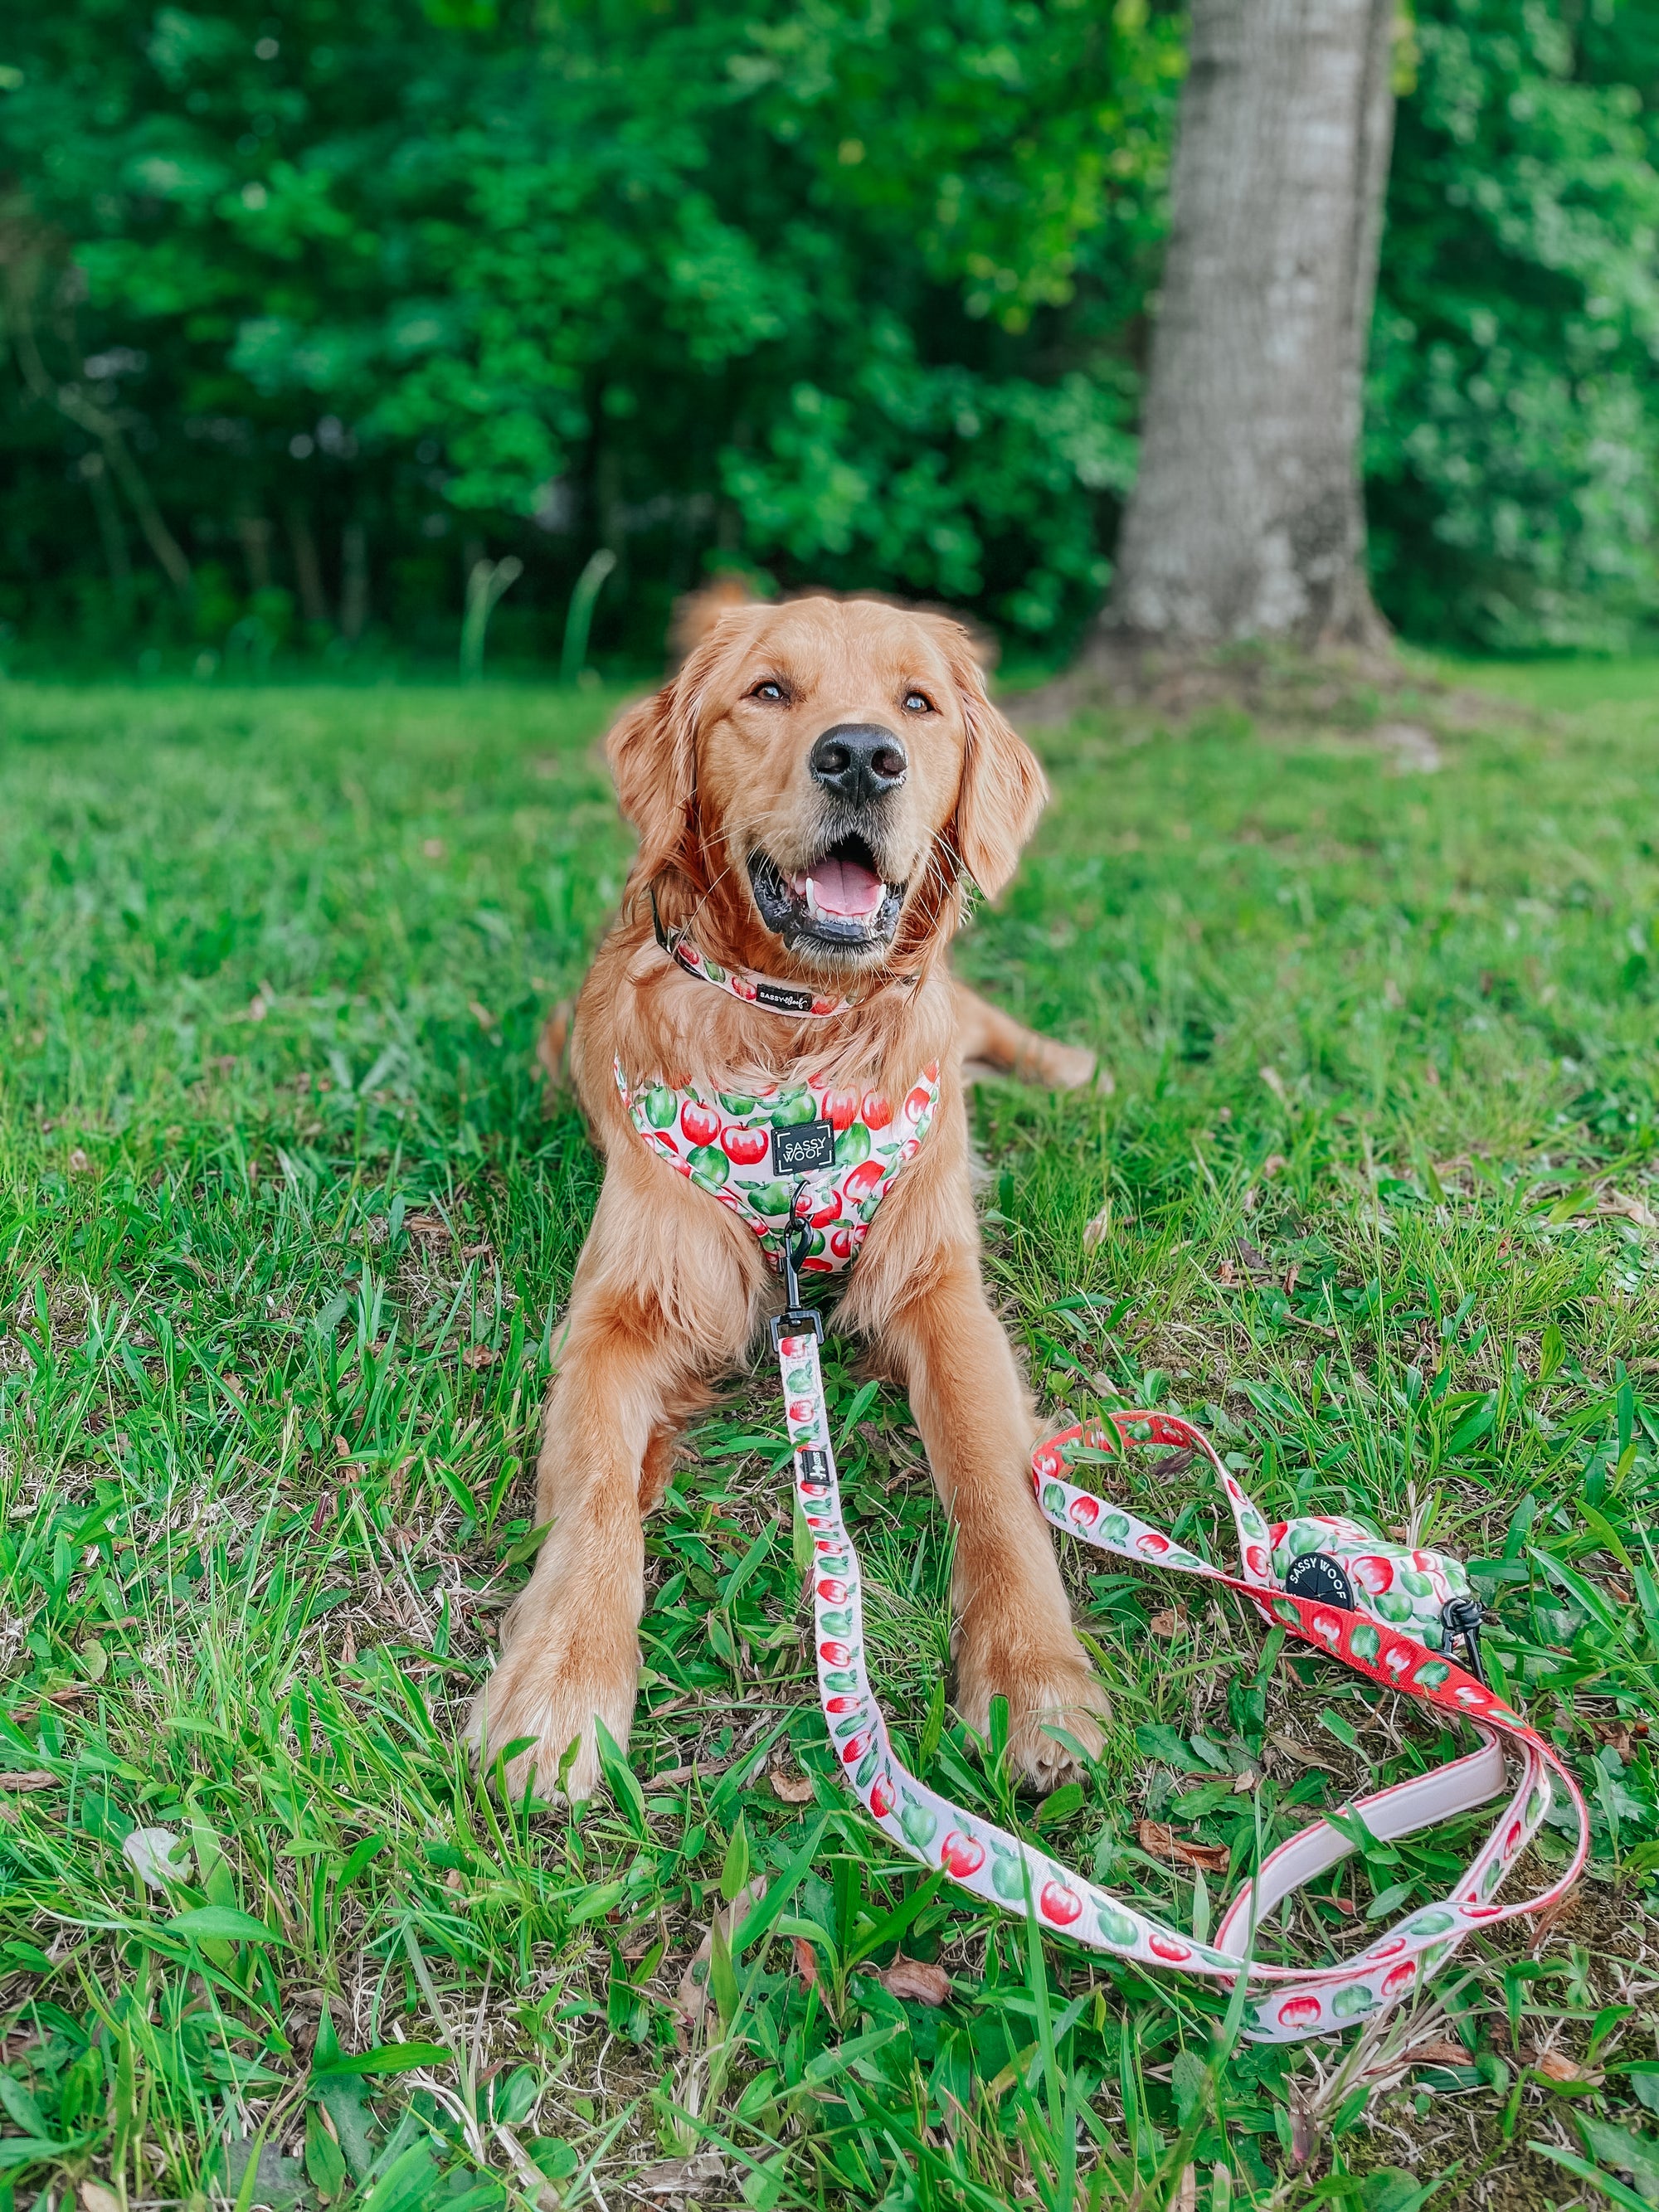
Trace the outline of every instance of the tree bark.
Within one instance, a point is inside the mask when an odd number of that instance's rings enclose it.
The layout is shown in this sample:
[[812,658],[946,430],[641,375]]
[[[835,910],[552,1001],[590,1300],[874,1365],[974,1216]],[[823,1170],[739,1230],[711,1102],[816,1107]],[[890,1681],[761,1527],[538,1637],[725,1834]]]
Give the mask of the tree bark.
[[287,507],[284,517],[292,554],[302,615],[307,625],[329,625],[331,618],[317,548],[307,511],[296,501]]
[[1173,222],[1151,359],[1139,477],[1123,520],[1112,598],[1090,644],[1097,662],[1144,646],[1191,651],[1249,638],[1380,647],[1388,637],[1365,582],[1364,514],[1358,464],[1362,390],[1393,124],[1392,42],[1395,0],[1193,0],[1190,67],[1182,97],[1173,178]]

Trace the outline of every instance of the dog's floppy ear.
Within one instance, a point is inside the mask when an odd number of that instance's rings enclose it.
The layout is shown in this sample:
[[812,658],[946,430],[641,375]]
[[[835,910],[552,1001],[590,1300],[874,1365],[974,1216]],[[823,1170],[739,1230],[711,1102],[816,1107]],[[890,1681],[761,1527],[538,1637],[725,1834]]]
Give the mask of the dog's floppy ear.
[[768,611],[760,605],[729,605],[709,623],[677,675],[659,691],[629,709],[611,730],[605,749],[623,813],[638,832],[640,845],[634,868],[636,879],[651,882],[670,865],[678,865],[698,881],[703,878],[697,810],[696,737],[708,690],[725,653],[744,630]]
[[987,897],[994,896],[1008,883],[1049,793],[1046,780],[1034,754],[990,701],[969,635],[955,622],[941,621],[939,627],[963,708],[965,725],[965,750],[954,824],[955,848],[968,873]]
[[635,828],[641,842],[635,867],[641,878],[650,882],[681,854],[689,826],[694,793],[694,722],[681,696],[681,679],[677,679],[631,708],[612,728],[606,740],[606,752],[622,813]]

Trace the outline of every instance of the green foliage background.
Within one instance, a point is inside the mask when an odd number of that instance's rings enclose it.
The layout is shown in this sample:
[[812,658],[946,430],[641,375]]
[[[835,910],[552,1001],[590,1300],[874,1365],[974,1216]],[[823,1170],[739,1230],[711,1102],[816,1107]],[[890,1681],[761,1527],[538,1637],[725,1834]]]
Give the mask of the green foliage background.
[[[1026,649],[1059,653],[1100,599],[1127,486],[1184,51],[1182,15],[1142,0],[237,0],[205,13],[138,0],[13,15],[0,38],[0,220],[7,337],[0,368],[0,616],[22,640],[209,647],[252,664],[296,644],[453,650],[465,572],[481,554],[516,554],[529,571],[496,617],[496,641],[523,654],[555,651],[571,583],[597,544],[623,555],[596,635],[607,653],[653,653],[672,597],[720,562],[968,604]],[[1653,538],[1659,331],[1659,21],[1625,0],[1425,0],[1399,46],[1401,100],[1366,438],[1380,597],[1407,629],[1510,646],[1617,641],[1659,602]],[[140,510],[145,486],[191,573],[168,582]]]

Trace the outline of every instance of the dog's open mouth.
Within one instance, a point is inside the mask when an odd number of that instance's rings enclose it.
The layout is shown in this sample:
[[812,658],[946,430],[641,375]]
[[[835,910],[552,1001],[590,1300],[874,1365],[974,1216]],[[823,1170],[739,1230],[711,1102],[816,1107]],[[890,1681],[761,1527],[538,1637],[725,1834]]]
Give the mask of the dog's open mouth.
[[763,851],[750,856],[749,871],[755,900],[763,922],[787,944],[852,952],[882,946],[891,941],[896,928],[905,887],[884,882],[869,845],[860,836],[843,837],[805,866],[786,874]]

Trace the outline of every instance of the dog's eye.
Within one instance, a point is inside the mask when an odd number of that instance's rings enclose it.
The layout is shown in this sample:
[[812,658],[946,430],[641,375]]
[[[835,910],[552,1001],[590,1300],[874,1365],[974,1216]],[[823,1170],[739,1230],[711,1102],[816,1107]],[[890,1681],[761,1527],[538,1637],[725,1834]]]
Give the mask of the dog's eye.
[[905,711],[914,714],[930,714],[936,711],[931,700],[921,691],[913,688],[906,693],[903,702]]
[[773,703],[787,703],[787,694],[784,686],[777,679],[767,678],[757,684],[747,696],[752,698],[764,699]]

